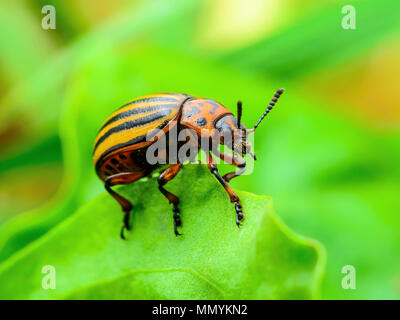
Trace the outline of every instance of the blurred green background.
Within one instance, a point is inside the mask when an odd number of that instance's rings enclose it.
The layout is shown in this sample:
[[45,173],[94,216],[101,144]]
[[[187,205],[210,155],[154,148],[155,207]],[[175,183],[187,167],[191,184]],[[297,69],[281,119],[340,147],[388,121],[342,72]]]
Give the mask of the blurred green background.
[[[62,221],[79,206],[104,190],[94,172],[91,161],[92,144],[99,126],[108,114],[121,105],[138,96],[155,92],[176,91],[215,99],[233,110],[238,99],[244,102],[243,122],[249,127],[254,124],[277,88],[285,87],[287,91],[273,112],[258,130],[255,139],[255,152],[258,157],[254,173],[232,181],[235,188],[272,196],[277,214],[297,233],[319,240],[326,248],[328,258],[321,296],[325,299],[398,299],[400,294],[400,3],[396,0],[323,1],[299,0],[245,0],[107,1],[103,0],[39,1],[0,1],[0,198],[0,265],[18,251]],[[358,273],[356,290],[344,290],[341,285],[344,265],[353,265]],[[56,30],[42,30],[42,6],[52,3],[56,10]],[[356,30],[342,29],[342,6],[352,4],[356,11]]]

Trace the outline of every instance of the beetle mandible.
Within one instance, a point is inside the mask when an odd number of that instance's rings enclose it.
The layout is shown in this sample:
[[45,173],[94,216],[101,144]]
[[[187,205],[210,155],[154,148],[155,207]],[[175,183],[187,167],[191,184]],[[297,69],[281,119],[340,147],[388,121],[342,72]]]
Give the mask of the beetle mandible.
[[[132,183],[151,174],[159,165],[150,165],[146,159],[146,150],[158,140],[156,134],[153,139],[148,139],[149,132],[160,130],[167,135],[172,128],[179,130],[191,129],[201,138],[211,139],[215,132],[231,135],[233,143],[227,146],[233,151],[233,155],[212,149],[206,150],[208,168],[227,192],[231,202],[235,204],[236,218],[236,225],[241,226],[240,222],[244,217],[240,200],[228,183],[234,178],[244,173],[246,164],[244,157],[247,153],[257,160],[248,141],[248,134],[253,133],[278,100],[284,89],[279,89],[275,93],[266,110],[253,128],[249,130],[241,123],[242,103],[238,100],[237,107],[237,119],[232,112],[216,101],[205,98],[199,98],[181,93],[159,93],[140,97],[119,108],[107,118],[96,136],[93,154],[93,160],[97,174],[104,183],[105,188],[120,204],[124,213],[123,224],[120,235],[124,239],[124,229],[130,230],[130,213],[133,207],[131,202],[113,190],[112,186]],[[177,228],[182,225],[179,207],[179,198],[165,189],[165,184],[176,176],[182,167],[182,161],[172,164],[161,172],[158,178],[159,189],[173,206],[173,222],[175,235],[180,235]],[[212,154],[237,167],[236,171],[220,176]],[[226,145],[224,140],[220,139],[219,143]],[[168,157],[168,147],[166,151]]]

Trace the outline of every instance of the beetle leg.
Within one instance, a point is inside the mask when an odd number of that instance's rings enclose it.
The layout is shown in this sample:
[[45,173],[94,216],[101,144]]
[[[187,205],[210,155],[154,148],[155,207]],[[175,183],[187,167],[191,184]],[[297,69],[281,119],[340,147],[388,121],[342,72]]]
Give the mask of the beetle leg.
[[132,203],[128,200],[117,193],[111,189],[112,186],[131,183],[141,178],[146,175],[144,171],[139,172],[126,172],[120,173],[110,176],[105,179],[105,188],[110,194],[112,196],[116,199],[121,206],[123,213],[124,211],[123,225],[121,229],[120,236],[123,239],[125,239],[124,233],[124,229],[131,230],[130,221],[130,212],[132,209]]
[[210,171],[217,179],[224,188],[228,194],[232,203],[235,203],[236,219],[236,223],[239,228],[241,226],[240,221],[244,219],[244,217],[241,204],[240,205],[240,200],[233,190],[229,185],[219,173],[216,165],[215,162],[212,157],[211,154],[208,154],[208,167]]
[[243,159],[239,159],[235,156],[233,156],[230,154],[217,152],[216,155],[227,164],[230,164],[238,168],[236,171],[227,173],[222,177],[227,183],[234,178],[239,176],[243,174],[245,171],[246,163]]
[[176,228],[182,225],[181,219],[179,215],[180,211],[178,207],[179,202],[179,198],[175,195],[168,191],[163,187],[166,183],[174,178],[178,173],[182,166],[181,162],[170,166],[163,171],[158,178],[159,189],[162,193],[169,201],[169,203],[173,203],[173,210],[174,230],[175,236],[181,235]]

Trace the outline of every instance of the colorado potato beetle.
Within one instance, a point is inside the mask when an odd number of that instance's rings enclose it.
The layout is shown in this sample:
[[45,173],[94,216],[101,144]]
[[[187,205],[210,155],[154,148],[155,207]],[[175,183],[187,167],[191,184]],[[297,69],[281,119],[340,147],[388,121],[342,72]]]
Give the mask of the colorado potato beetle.
[[[273,107],[285,89],[279,89],[275,93],[266,110],[253,128],[249,130],[241,123],[242,103],[238,100],[237,107],[237,119],[232,112],[216,101],[205,98],[199,98],[181,93],[161,93],[142,96],[124,105],[118,109],[107,118],[97,134],[94,145],[93,160],[97,174],[104,183],[105,188],[112,197],[121,205],[124,215],[121,236],[124,240],[124,229],[131,230],[130,213],[133,207],[131,202],[112,189],[113,186],[132,183],[144,177],[150,176],[155,169],[160,168],[160,164],[150,164],[146,156],[147,151],[160,137],[160,132],[168,137],[172,129],[179,131],[189,128],[197,137],[196,144],[197,152],[201,149],[206,152],[208,168],[227,192],[236,212],[236,224],[240,227],[240,222],[244,217],[240,200],[228,183],[232,179],[244,173],[246,165],[244,157],[247,153],[256,159],[251,150],[251,146],[248,140],[248,135],[256,130],[259,124]],[[183,160],[171,164],[161,172],[158,178],[158,188],[173,206],[173,223],[175,235],[180,235],[177,228],[182,225],[179,207],[179,198],[165,189],[166,183],[174,178],[182,168]],[[215,137],[215,133],[220,134],[218,144],[227,145],[233,153],[224,153],[210,147],[203,148],[200,144],[200,139],[210,140]],[[221,176],[218,171],[216,162],[213,155],[237,167],[236,171]],[[163,156],[168,160],[170,155],[167,147]],[[232,137],[231,142],[227,144],[226,136]]]

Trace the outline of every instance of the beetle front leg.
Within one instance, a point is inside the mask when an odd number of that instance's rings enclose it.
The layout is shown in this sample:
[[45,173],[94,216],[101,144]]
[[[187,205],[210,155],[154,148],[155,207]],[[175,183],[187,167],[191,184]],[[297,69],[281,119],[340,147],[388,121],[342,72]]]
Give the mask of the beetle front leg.
[[216,155],[227,164],[230,164],[238,168],[236,171],[227,173],[222,177],[227,183],[234,178],[239,176],[243,174],[245,172],[246,168],[246,163],[243,159],[239,159],[235,156],[233,156],[230,154],[217,152]]
[[158,178],[159,189],[163,194],[169,201],[169,203],[173,203],[173,212],[174,230],[175,236],[181,235],[176,228],[182,225],[181,219],[179,215],[180,211],[178,206],[179,202],[179,198],[175,195],[165,189],[164,186],[167,182],[172,180],[178,173],[182,166],[181,162],[170,166],[163,171]]
[[216,165],[215,162],[210,154],[208,156],[208,167],[210,171],[217,179],[224,188],[228,194],[232,203],[235,203],[236,219],[236,223],[239,228],[241,225],[240,221],[244,220],[244,215],[242,210],[242,206],[241,206],[239,197],[237,196],[233,190],[229,185],[219,173]]

